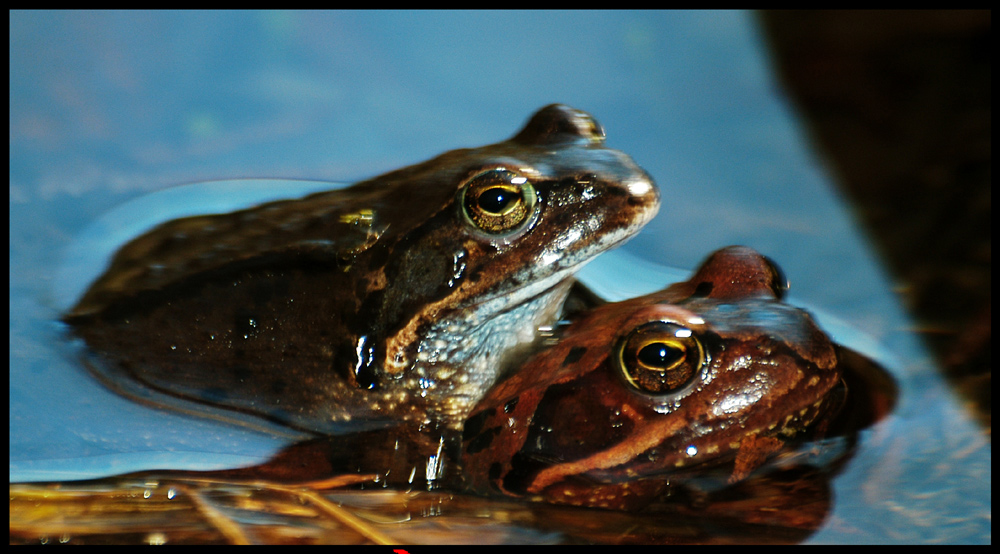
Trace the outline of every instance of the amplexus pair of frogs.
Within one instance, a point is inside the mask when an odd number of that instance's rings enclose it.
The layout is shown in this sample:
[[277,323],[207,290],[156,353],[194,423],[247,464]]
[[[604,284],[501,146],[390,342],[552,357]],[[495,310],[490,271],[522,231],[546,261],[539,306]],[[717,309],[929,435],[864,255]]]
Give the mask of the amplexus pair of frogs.
[[783,303],[784,279],[775,265],[749,248],[731,247],[713,253],[689,280],[648,296],[593,308],[544,343],[537,338],[539,327],[552,325],[559,317],[577,268],[633,236],[657,213],[660,197],[653,180],[624,153],[605,147],[603,128],[588,114],[559,104],[540,109],[517,135],[499,144],[460,150],[344,188],[229,213],[171,220],[127,243],[65,318],[87,347],[87,365],[106,384],[122,394],[167,406],[245,421],[261,420],[328,438],[328,471],[372,473],[383,483],[423,487],[428,483],[482,493],[500,493],[588,506],[631,507],[656,497],[667,478],[723,459],[736,459],[735,479],[754,469],[749,455],[807,427],[837,403],[840,378],[834,346],[804,311]]

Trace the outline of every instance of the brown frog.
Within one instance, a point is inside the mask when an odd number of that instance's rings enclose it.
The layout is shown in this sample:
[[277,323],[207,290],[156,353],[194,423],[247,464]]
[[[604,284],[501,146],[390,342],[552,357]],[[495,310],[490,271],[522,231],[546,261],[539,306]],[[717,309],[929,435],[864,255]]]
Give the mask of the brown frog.
[[558,343],[534,356],[515,374],[498,384],[477,406],[465,426],[461,458],[469,487],[478,492],[520,495],[549,502],[620,509],[639,508],[663,493],[670,481],[710,464],[735,459],[730,481],[741,480],[782,444],[781,439],[803,430],[821,415],[831,415],[843,400],[837,354],[833,344],[806,312],[782,302],[787,283],[776,265],[748,247],[730,247],[713,253],[690,279],[653,294],[597,308],[565,329]]
[[652,179],[625,154],[605,147],[603,129],[589,114],[561,105],[543,107],[512,139],[484,147],[459,150],[341,189],[263,205],[233,213],[183,218],[168,222],[127,243],[64,319],[88,345],[88,365],[110,387],[134,398],[224,417],[238,411],[301,430],[323,434],[361,425],[406,421],[460,427],[470,409],[496,379],[506,360],[533,342],[536,329],[557,315],[574,271],[596,255],[627,240],[655,215],[660,199]]

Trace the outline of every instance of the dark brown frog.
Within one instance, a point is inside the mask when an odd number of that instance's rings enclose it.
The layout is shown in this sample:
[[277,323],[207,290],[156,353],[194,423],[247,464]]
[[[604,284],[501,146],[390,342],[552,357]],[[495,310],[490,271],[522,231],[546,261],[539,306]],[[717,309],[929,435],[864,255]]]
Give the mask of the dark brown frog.
[[410,421],[459,427],[472,406],[494,382],[506,359],[533,342],[536,328],[556,316],[574,271],[598,254],[633,236],[657,211],[660,197],[651,178],[623,153],[605,147],[603,129],[588,114],[559,104],[543,108],[510,140],[480,148],[460,150],[338,190],[224,214],[172,220],[129,242],[65,318],[89,346],[89,365],[105,383],[128,396],[177,408],[225,414],[243,412],[301,430],[322,433],[342,431],[353,423]]

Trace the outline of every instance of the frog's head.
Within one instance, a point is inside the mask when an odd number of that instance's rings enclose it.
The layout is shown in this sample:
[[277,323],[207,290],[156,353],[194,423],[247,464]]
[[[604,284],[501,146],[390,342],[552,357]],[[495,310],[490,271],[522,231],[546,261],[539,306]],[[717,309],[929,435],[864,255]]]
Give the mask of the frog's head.
[[373,210],[374,227],[384,229],[379,248],[364,253],[371,277],[359,295],[365,298],[359,320],[367,328],[350,347],[359,354],[348,361],[359,385],[378,387],[398,378],[412,381],[406,389],[421,390],[426,396],[447,398],[446,412],[462,413],[495,380],[505,354],[532,340],[538,326],[555,317],[573,273],[592,258],[632,237],[657,213],[660,198],[653,180],[624,153],[605,147],[603,128],[588,114],[559,104],[541,109],[514,138],[490,146],[449,152],[433,160],[376,178],[384,190]]
[[[620,508],[632,507],[659,494],[667,481],[701,465],[730,460],[760,444],[758,438],[778,439],[798,433],[834,404],[840,396],[830,392],[841,382],[834,346],[806,312],[782,302],[785,280],[772,262],[748,248],[732,247],[713,254],[690,280],[648,296],[601,307],[568,328],[561,342],[533,358],[514,375],[496,386],[476,408],[464,428],[467,472],[480,488],[538,496],[553,502]],[[739,477],[754,468],[742,466]]]

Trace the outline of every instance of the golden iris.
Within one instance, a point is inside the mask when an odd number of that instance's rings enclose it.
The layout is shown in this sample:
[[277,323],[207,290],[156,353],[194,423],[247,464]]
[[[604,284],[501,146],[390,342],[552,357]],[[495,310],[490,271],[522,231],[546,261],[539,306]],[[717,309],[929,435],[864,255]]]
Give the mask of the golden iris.
[[705,362],[704,348],[691,329],[673,322],[661,321],[652,321],[639,326],[620,338],[616,345],[614,359],[620,373],[626,382],[635,389],[650,394],[664,394],[676,391],[692,381],[697,376]]
[[490,234],[506,234],[520,230],[530,221],[537,202],[537,195],[534,188],[526,178],[508,170],[500,168],[482,172],[471,178],[462,189],[460,201],[464,215],[477,229]]

